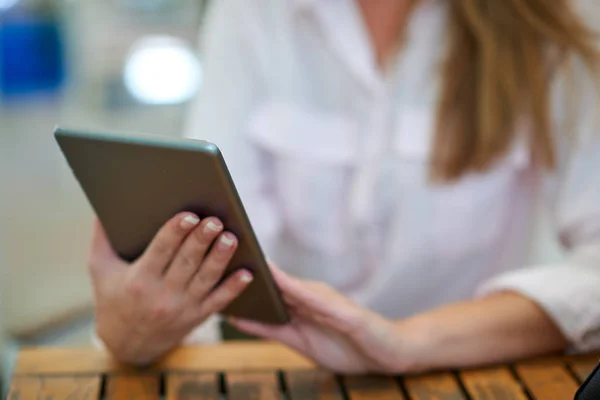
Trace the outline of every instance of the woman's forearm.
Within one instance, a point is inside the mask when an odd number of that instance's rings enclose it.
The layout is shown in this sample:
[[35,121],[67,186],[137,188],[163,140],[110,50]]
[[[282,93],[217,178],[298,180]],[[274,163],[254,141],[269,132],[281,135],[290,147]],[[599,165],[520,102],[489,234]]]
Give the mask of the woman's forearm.
[[471,366],[511,360],[565,350],[567,341],[558,328],[538,306],[535,302],[515,293],[502,293],[485,299],[446,306],[397,323],[401,332],[406,332],[408,337],[414,338],[415,343],[412,369],[421,370],[438,368]]

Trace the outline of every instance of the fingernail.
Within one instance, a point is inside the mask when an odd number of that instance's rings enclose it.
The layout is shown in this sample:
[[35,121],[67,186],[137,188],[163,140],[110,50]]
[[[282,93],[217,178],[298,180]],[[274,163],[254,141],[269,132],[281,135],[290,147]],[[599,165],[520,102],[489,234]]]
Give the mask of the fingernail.
[[240,277],[240,281],[244,283],[249,283],[253,281],[253,276],[249,273],[242,273]]
[[191,215],[187,215],[187,216],[183,218],[180,224],[181,228],[187,229],[197,225],[200,221],[199,219]]
[[222,228],[222,225],[214,222],[213,221],[209,221],[206,225],[205,228],[205,232],[207,233],[216,232],[220,232]]
[[220,239],[221,244],[227,247],[231,247],[234,243],[234,240],[230,237],[227,235],[222,235]]

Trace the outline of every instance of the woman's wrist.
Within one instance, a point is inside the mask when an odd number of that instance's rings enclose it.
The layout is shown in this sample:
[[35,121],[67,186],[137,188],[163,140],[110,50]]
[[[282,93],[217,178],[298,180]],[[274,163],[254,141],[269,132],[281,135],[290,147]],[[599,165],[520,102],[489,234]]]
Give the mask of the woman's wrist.
[[430,369],[431,365],[428,361],[431,353],[439,349],[439,343],[442,337],[439,327],[435,326],[434,322],[426,316],[422,315],[403,320],[394,321],[397,334],[401,341],[400,350],[400,354],[397,356],[398,362],[393,373],[401,374],[421,372]]
[[564,348],[566,340],[533,301],[514,293],[502,293],[490,298],[447,305],[396,323],[399,334],[403,339],[403,351],[406,355],[408,364],[403,372],[416,372],[439,368],[472,366],[484,363],[503,362],[509,360],[557,351]]
[[151,362],[154,356],[150,351],[144,350],[141,341],[132,340],[136,336],[129,334],[122,329],[108,329],[96,323],[95,327],[93,339],[96,344],[101,346],[105,350],[109,352],[116,360],[122,363],[134,366],[144,366]]
[[364,309],[365,313],[362,318],[354,339],[361,343],[364,351],[373,364],[368,372],[390,374],[402,374],[416,372],[428,368],[424,361],[428,359],[429,349],[435,337],[430,333],[431,327],[427,318],[417,318],[402,320],[392,320],[370,311]]

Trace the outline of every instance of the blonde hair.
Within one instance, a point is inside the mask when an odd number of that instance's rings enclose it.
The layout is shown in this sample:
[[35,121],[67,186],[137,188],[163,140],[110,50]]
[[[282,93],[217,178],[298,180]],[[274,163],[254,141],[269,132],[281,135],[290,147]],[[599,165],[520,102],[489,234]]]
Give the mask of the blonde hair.
[[555,168],[556,158],[551,129],[550,100],[551,83],[558,68],[550,66],[550,54],[557,55],[557,61],[561,63],[571,56],[579,57],[592,70],[597,72],[600,64],[600,55],[595,43],[596,37],[577,16],[569,0],[448,0],[450,4],[449,38],[450,44],[442,72],[443,82],[438,108],[438,126],[432,152],[431,177],[438,181],[453,181],[468,172],[484,171],[508,150],[516,134],[516,126],[521,116],[526,115],[531,123],[531,142],[534,156],[544,168]]

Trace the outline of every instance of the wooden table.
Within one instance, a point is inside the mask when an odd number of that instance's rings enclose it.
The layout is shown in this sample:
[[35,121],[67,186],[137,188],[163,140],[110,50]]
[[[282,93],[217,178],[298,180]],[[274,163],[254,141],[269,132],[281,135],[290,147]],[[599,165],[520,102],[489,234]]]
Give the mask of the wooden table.
[[600,360],[600,355],[536,359],[515,364],[460,371],[446,371],[400,377],[350,376],[337,376],[315,368],[313,364],[289,349],[273,343],[235,342],[215,346],[180,348],[153,366],[140,371],[119,365],[104,352],[88,349],[35,348],[23,350],[19,355],[8,398],[14,400],[106,399],[110,400],[166,398],[170,400],[213,399],[285,399],[296,400],[319,399],[361,399],[466,400],[518,399],[571,400],[580,384]]

